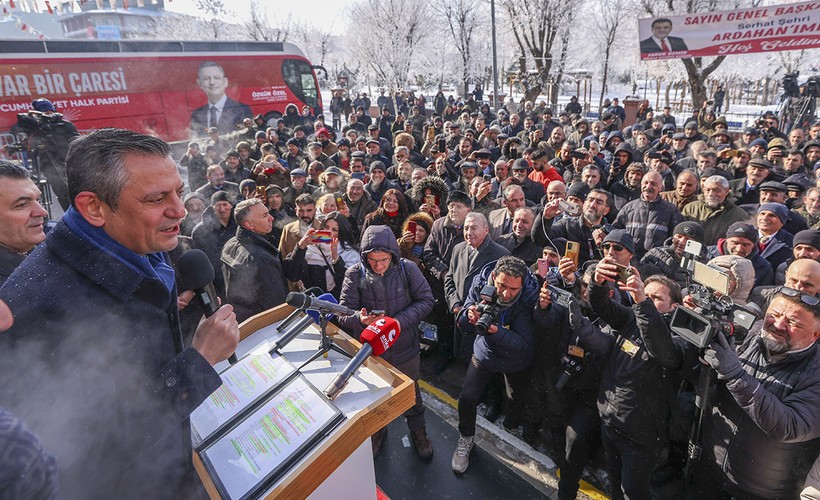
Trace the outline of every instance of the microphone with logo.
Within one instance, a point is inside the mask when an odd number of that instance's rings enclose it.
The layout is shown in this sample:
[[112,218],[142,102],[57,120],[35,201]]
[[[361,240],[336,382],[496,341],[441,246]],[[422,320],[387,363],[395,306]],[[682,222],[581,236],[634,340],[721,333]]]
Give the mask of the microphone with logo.
[[[176,263],[180,278],[178,287],[182,290],[192,290],[206,317],[213,315],[219,308],[218,296],[213,285],[215,274],[213,266],[205,253],[198,249],[192,249],[182,254]],[[236,355],[232,354],[228,360],[233,365],[237,360]]]
[[380,356],[395,343],[400,334],[399,324],[392,318],[383,316],[371,324],[363,331],[360,337],[362,347],[343,370],[326,388],[323,392],[330,400],[334,400],[345,387],[349,380],[371,355]]
[[341,308],[344,306],[339,306],[331,293],[325,293],[315,298],[305,294],[291,292],[287,295],[286,302],[290,305],[297,308],[297,313],[305,309],[306,314],[284,329],[281,336],[274,342],[269,352],[280,351],[295,338],[312,324],[319,324],[319,317],[317,312],[309,307],[301,307],[304,302],[311,304],[320,303]]

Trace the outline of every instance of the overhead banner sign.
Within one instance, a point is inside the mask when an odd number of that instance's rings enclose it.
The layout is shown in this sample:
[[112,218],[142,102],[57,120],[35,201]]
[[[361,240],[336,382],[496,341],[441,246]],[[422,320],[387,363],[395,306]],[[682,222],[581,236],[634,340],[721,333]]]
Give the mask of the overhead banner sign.
[[642,60],[685,58],[820,48],[820,0],[779,5],[763,6],[751,9],[697,13],[687,15],[645,18],[639,20],[640,48]]

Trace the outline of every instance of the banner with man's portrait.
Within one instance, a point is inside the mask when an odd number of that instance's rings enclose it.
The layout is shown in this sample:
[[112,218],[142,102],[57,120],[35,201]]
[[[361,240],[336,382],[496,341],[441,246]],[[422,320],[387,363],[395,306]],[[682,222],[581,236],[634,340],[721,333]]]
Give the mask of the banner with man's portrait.
[[685,58],[820,48],[820,0],[779,5],[771,5],[748,9],[696,13],[678,16],[654,17],[639,19],[639,32],[641,60]]

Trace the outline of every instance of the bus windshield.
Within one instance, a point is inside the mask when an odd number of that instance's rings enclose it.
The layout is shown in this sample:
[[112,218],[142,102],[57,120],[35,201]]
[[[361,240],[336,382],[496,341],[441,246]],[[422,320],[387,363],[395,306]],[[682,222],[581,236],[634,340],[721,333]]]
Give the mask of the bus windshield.
[[282,75],[285,82],[291,91],[295,95],[303,102],[312,108],[317,106],[319,96],[312,68],[306,61],[295,59],[288,59],[282,62]]

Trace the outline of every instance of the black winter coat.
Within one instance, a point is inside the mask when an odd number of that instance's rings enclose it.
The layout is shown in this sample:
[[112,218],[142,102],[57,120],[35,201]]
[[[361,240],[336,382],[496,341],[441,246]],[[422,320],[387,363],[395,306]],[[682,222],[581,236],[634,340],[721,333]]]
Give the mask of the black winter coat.
[[288,292],[288,287],[286,283],[278,250],[266,238],[240,227],[236,232],[236,236],[227,241],[221,253],[222,270],[225,278],[227,303],[233,304],[237,319],[240,323],[249,317],[284,303]]

